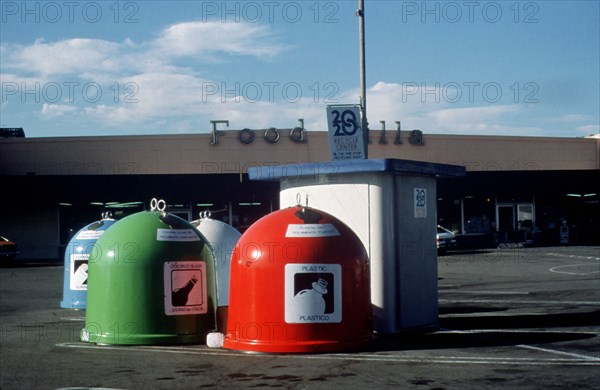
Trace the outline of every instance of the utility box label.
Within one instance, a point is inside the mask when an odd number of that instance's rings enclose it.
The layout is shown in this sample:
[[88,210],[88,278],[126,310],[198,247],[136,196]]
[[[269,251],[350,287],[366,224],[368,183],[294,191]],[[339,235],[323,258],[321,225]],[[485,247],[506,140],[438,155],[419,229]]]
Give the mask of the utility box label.
[[88,272],[88,262],[90,254],[85,254],[82,253],[78,254],[70,254],[70,277],[69,286],[71,290],[78,291],[87,290]]
[[164,303],[166,315],[178,315],[203,314],[208,313],[206,275],[206,264],[201,261],[176,261],[176,262],[164,262]]
[[338,323],[342,321],[342,269],[340,264],[286,264],[285,269],[285,323]]
[[427,218],[427,193],[425,188],[414,188],[414,218]]

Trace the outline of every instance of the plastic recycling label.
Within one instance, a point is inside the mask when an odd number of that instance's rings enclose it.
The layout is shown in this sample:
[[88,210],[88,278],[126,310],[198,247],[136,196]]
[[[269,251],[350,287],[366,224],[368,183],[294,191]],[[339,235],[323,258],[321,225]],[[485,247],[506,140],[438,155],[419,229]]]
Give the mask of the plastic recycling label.
[[342,267],[338,264],[286,264],[285,269],[285,323],[338,323],[342,321]]

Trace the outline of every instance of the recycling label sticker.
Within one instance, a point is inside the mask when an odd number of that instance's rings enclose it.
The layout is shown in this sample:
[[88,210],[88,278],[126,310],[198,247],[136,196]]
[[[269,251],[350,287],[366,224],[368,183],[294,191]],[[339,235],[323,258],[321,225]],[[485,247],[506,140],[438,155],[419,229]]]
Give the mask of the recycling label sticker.
[[99,239],[101,235],[106,231],[104,230],[83,230],[78,233],[75,238],[77,240],[95,240]]
[[87,290],[88,272],[88,266],[89,254],[70,254],[70,277],[69,288],[76,291],[81,290]]
[[340,234],[336,227],[330,223],[324,224],[289,224],[286,231],[285,237],[328,237],[339,236]]
[[159,228],[157,231],[157,235],[156,237],[157,241],[172,241],[181,242],[200,241],[201,239],[194,229],[166,229]]
[[285,269],[285,323],[338,323],[342,321],[342,269],[340,264],[286,264]]
[[164,303],[166,315],[177,315],[204,314],[208,312],[208,306],[206,276],[206,263],[201,261],[175,261],[175,262],[164,262]]

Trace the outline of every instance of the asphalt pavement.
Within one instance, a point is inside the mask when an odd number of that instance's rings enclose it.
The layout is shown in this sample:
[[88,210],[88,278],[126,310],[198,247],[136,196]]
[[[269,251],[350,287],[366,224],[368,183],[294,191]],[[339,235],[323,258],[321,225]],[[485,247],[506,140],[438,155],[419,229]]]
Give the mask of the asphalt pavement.
[[380,337],[370,349],[357,352],[318,354],[251,354],[199,345],[185,346],[102,346],[80,342],[79,333],[84,324],[85,312],[58,308],[62,297],[63,263],[30,263],[19,260],[0,269],[0,389],[161,389],[226,388],[340,389],[387,388],[418,389],[485,389],[500,388],[539,389],[600,389],[600,247],[567,247],[513,248],[453,252],[438,258],[439,328],[429,332],[406,332]]

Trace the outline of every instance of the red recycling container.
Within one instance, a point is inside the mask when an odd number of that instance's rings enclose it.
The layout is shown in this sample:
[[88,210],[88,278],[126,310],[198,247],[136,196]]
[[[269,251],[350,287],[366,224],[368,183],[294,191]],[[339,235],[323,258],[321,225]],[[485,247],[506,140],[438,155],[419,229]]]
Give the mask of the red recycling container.
[[292,353],[327,352],[363,348],[374,340],[370,294],[369,266],[366,251],[360,240],[352,230],[336,218],[322,211],[307,207],[298,206],[276,211],[258,220],[240,238],[231,259],[229,310],[226,333],[223,346],[228,349],[257,352]]

